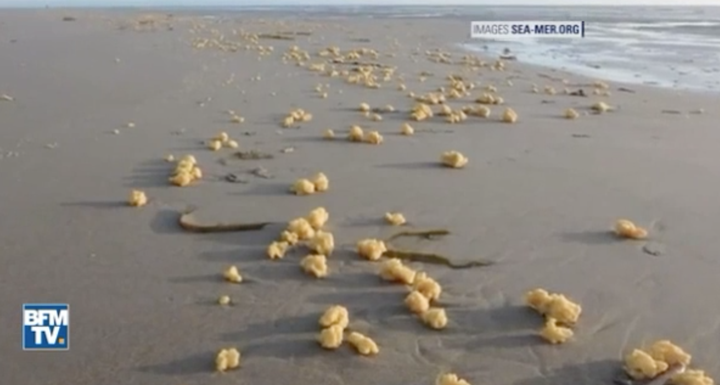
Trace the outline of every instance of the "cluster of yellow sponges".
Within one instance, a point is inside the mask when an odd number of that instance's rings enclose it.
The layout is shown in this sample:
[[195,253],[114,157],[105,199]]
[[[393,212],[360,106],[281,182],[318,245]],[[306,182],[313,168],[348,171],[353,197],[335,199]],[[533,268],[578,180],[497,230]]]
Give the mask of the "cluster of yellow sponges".
[[207,147],[213,151],[217,151],[224,147],[231,148],[238,148],[238,141],[232,140],[226,132],[222,132],[207,142]]
[[384,139],[382,135],[377,131],[371,131],[365,132],[363,128],[357,125],[352,125],[349,132],[347,139],[352,142],[365,143],[373,144],[377,145],[382,143]]
[[301,260],[300,265],[304,272],[317,278],[322,278],[327,276],[329,272],[327,261],[327,257],[333,253],[335,246],[334,235],[330,232],[322,230],[329,218],[329,214],[326,209],[322,207],[318,207],[310,212],[307,216],[294,219],[289,222],[287,228],[280,235],[279,239],[271,243],[267,249],[267,256],[271,259],[282,259],[290,248],[302,242],[305,247],[311,252]]
[[484,105],[475,105],[471,106],[466,106],[462,109],[464,113],[470,116],[474,116],[483,118],[487,118],[491,115],[491,110],[488,106]]
[[[381,264],[379,275],[385,281],[406,285],[410,291],[406,297],[404,303],[412,313],[416,314],[425,325],[433,329],[443,329],[447,326],[448,320],[446,313],[443,308],[431,306],[432,302],[438,300],[442,292],[442,288],[438,282],[423,272],[419,272],[403,264],[401,260],[394,258],[385,261]],[[388,250],[383,241],[375,239],[365,239],[358,242],[357,247],[358,254],[364,258],[372,261],[377,260]]]
[[446,118],[446,122],[451,123],[458,123],[467,120],[467,115],[463,109],[453,110],[450,106],[446,104],[442,104],[438,113],[439,116],[443,116]]
[[367,117],[374,121],[381,121],[384,119],[381,117],[383,116],[373,111],[394,112],[396,109],[391,105],[387,105],[382,108],[377,109],[373,110],[368,103],[361,103],[359,106],[359,110]]
[[451,373],[445,373],[438,376],[435,382],[435,385],[470,385],[470,383],[464,379],[460,378],[457,374]]
[[480,95],[475,101],[476,103],[480,104],[495,105],[504,104],[504,99],[501,97],[492,93],[488,92]]
[[322,329],[318,337],[318,341],[322,347],[329,350],[333,350],[338,348],[342,345],[345,330],[349,324],[349,314],[348,309],[340,305],[333,305],[326,310],[320,318],[319,323]]
[[228,113],[230,116],[230,122],[232,123],[239,124],[244,122],[245,120],[245,118],[239,115],[234,111],[233,110],[229,110]]
[[675,385],[714,385],[714,380],[706,375],[705,371],[694,369],[687,369],[691,362],[692,356],[679,347],[668,340],[659,340],[654,343],[645,349],[634,349],[624,357],[624,368],[628,376],[636,380],[650,380],[662,374],[671,368],[676,366],[680,366],[680,370],[670,378],[670,382]]
[[545,317],[545,324],[540,333],[541,337],[553,344],[558,344],[563,343],[570,339],[573,335],[573,331],[570,327],[574,326],[577,322],[582,311],[581,305],[575,303],[562,294],[550,293],[543,289],[538,288],[530,291],[525,295],[526,304],[533,309]]
[[216,370],[219,372],[224,372],[229,370],[236,369],[240,366],[240,361],[241,355],[239,351],[235,348],[229,348],[225,349],[222,349],[217,353],[215,361]]
[[415,121],[423,121],[433,117],[434,113],[429,105],[424,103],[417,103],[411,110],[410,115],[411,119]]
[[446,98],[444,94],[440,92],[431,92],[426,94],[417,96],[413,96],[413,99],[417,102],[421,104],[430,105],[437,105],[442,104],[446,102]]
[[[319,323],[322,329],[318,337],[318,341],[323,348],[330,350],[334,350],[340,347],[345,339],[344,335],[349,324],[349,314],[348,309],[340,305],[333,305],[328,308],[320,318]],[[379,349],[376,343],[370,338],[358,332],[350,332],[347,337],[347,341],[359,354],[367,356],[374,355],[379,353]]]
[[175,167],[169,180],[170,184],[180,187],[184,187],[189,185],[193,182],[202,178],[202,170],[198,167],[196,158],[191,155],[186,155],[177,162]]
[[293,124],[301,122],[310,122],[314,116],[312,114],[300,108],[292,110],[283,120],[282,126],[286,128],[291,127]]
[[[491,113],[490,108],[486,105],[495,105],[504,104],[503,98],[490,92],[486,92],[479,96],[475,101],[479,105],[466,106],[455,110],[445,103],[445,98],[443,94],[437,94],[433,93],[420,97],[414,98],[419,102],[410,110],[410,118],[415,121],[423,121],[431,118],[436,115],[445,117],[446,122],[451,123],[458,123],[466,120],[468,116],[475,116],[485,118],[489,117]],[[518,119],[518,115],[512,108],[506,108],[501,116],[501,121],[507,123],[515,123]],[[437,113],[433,111],[432,105],[439,105],[439,110]],[[493,93],[495,88],[489,88]]]
[[311,178],[303,178],[299,179],[291,186],[290,191],[296,195],[310,195],[321,192],[326,192],[329,188],[329,180],[324,173],[321,172],[316,174]]

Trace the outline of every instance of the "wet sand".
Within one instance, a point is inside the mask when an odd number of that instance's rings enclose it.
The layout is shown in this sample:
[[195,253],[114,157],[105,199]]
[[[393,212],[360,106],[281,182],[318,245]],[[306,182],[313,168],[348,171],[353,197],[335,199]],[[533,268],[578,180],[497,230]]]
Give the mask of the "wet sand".
[[[431,384],[441,371],[454,371],[473,384],[611,383],[625,351],[657,339],[671,339],[693,355],[693,366],[718,377],[720,322],[714,300],[719,289],[720,220],[716,200],[719,195],[717,97],[634,86],[634,93],[618,91],[619,84],[610,84],[611,96],[580,97],[542,94],[544,86],[575,89],[594,80],[508,62],[503,72],[428,61],[426,50],[441,49],[457,61],[466,53],[452,48],[467,32],[466,24],[447,20],[282,20],[277,16],[220,24],[186,14],[139,23],[139,13],[41,10],[1,12],[0,19],[0,91],[14,100],[0,100],[0,305],[0,371],[6,384],[142,385],[259,384]],[[443,332],[426,329],[401,305],[406,289],[379,281],[376,264],[361,260],[352,250],[359,238],[383,238],[397,231],[380,220],[386,211],[402,211],[413,228],[448,228],[451,236],[432,242],[402,241],[405,247],[441,252],[457,260],[484,258],[497,262],[489,268],[462,270],[413,264],[440,281],[450,324]],[[298,249],[280,261],[269,261],[264,252],[283,225],[257,232],[203,235],[183,233],[177,226],[178,213],[191,205],[223,219],[287,221],[323,205],[338,248],[330,258],[331,276],[319,281],[301,273]],[[410,122],[417,134],[407,137],[398,134],[414,102],[406,93],[425,94],[445,85],[451,72],[479,84],[470,97],[448,102],[455,107],[471,104],[489,83],[521,117],[515,125],[498,121],[503,106],[491,106],[493,115],[450,125],[437,117],[425,122]],[[311,64],[325,59],[314,54],[327,46],[376,49],[380,56],[376,61],[397,67],[393,80],[376,89],[346,83],[345,76],[327,77],[281,59],[292,44],[312,54]],[[21,304],[28,302],[62,302],[71,304],[71,349],[67,353],[21,351]],[[538,286],[562,293],[583,305],[583,312],[573,340],[558,347],[539,340],[540,317],[523,306],[523,293]],[[380,346],[380,355],[364,359],[347,348],[327,353],[315,343],[319,313],[336,302],[349,308],[352,328],[369,334]],[[169,186],[167,155],[193,154],[206,175],[187,188]],[[240,143],[240,150],[257,150],[275,155],[267,160],[233,160],[233,150],[211,151],[202,143],[223,130]],[[275,50],[263,58],[232,30],[252,32],[304,31],[312,34],[289,40],[260,39]],[[320,139],[327,128],[343,137],[353,123],[382,133],[386,140],[379,146]],[[330,179],[330,191],[302,198],[287,193],[294,180],[323,171]],[[630,218],[651,231],[648,241],[618,241],[607,232],[618,218]],[[213,373],[214,352],[232,345],[243,353],[242,369],[225,374]],[[459,150],[471,160],[464,170],[437,167],[441,152]],[[362,101],[378,108],[390,103],[398,110],[375,123],[356,110]],[[295,107],[313,113],[314,119],[295,128],[281,128],[282,117]],[[198,39],[219,40],[240,41],[237,52],[197,47]],[[229,265],[237,265],[247,281],[237,286],[223,282],[220,274]],[[151,202],[140,209],[126,206],[131,189],[145,190]],[[605,114],[584,114],[599,99],[617,108]],[[235,305],[225,309],[215,302],[221,294],[231,295]],[[562,119],[562,112],[571,106],[583,114],[575,120]],[[231,124],[227,109],[245,117],[243,124]],[[326,100],[313,90],[318,83],[328,84]],[[257,177],[250,171],[263,166],[273,178]],[[403,75],[407,91],[398,91],[396,75]],[[240,176],[241,184],[225,181],[228,172]],[[434,74],[420,82],[422,70]],[[354,67],[337,64],[338,71]]]

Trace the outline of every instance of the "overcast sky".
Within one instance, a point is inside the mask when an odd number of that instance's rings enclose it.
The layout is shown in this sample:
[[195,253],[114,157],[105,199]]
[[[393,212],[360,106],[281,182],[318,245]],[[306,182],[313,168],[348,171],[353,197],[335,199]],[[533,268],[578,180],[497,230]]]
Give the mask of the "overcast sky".
[[208,0],[0,0],[0,6],[43,6],[47,5],[56,7],[67,6],[158,6],[177,5],[181,6],[196,5],[277,5],[292,4],[296,5],[311,4],[331,4],[335,5],[350,4],[400,4],[433,5],[437,4],[470,5],[500,4],[507,5],[549,5],[553,4],[574,5],[630,5],[634,4],[653,5],[720,5],[720,0],[689,0],[685,1],[671,0],[618,0],[614,1],[604,0],[448,0],[444,1],[432,0],[347,0],[343,1],[321,0]]

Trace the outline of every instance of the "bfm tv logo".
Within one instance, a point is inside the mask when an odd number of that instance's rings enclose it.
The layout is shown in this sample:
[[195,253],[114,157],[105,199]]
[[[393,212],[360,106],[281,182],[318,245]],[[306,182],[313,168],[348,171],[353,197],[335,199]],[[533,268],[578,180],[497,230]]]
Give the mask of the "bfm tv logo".
[[23,304],[23,350],[69,350],[69,304],[49,303],[45,304],[39,303]]

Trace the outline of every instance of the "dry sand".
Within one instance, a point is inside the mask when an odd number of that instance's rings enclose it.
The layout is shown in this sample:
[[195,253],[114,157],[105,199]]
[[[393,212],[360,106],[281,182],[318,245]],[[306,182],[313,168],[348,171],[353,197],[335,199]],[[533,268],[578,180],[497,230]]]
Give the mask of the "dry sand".
[[[610,98],[533,94],[530,85],[566,87],[540,73],[582,84],[593,80],[508,62],[506,71],[463,72],[462,66],[428,62],[424,51],[436,48],[461,56],[450,44],[466,36],[465,22],[434,20],[352,20],[262,21],[255,18],[219,25],[186,14],[137,24],[137,14],[46,11],[3,11],[0,17],[0,92],[15,99],[0,101],[0,370],[4,384],[143,385],[258,384],[374,385],[431,384],[439,372],[450,369],[475,384],[609,384],[626,350],[659,338],[669,338],[693,353],[695,366],[720,376],[720,318],[718,311],[720,237],[717,97],[632,86],[636,93],[618,92],[614,84]],[[490,119],[473,118],[454,126],[437,119],[412,125],[419,131],[412,138],[397,135],[413,101],[391,81],[378,91],[320,75],[279,59],[292,44],[313,53],[326,46],[374,48],[405,77],[408,90],[423,94],[445,84],[448,72],[460,73],[483,86],[491,83],[521,117],[515,126],[497,122],[498,106]],[[450,325],[444,332],[425,329],[401,307],[404,289],[379,282],[374,265],[360,260],[351,250],[358,238],[387,236],[394,231],[379,220],[386,211],[402,211],[415,228],[447,227],[453,234],[445,240],[406,246],[439,251],[459,260],[483,257],[498,263],[485,269],[459,270],[419,265],[442,283]],[[279,262],[266,259],[265,249],[280,227],[254,233],[192,235],[178,230],[176,213],[191,205],[231,219],[286,221],[321,205],[328,209],[339,250],[330,259],[331,276],[321,282],[301,274],[296,253]],[[62,353],[37,353],[21,351],[21,305],[25,302],[68,302],[72,306],[71,351]],[[546,345],[537,336],[540,318],[522,306],[524,291],[537,287],[562,292],[585,307],[574,340],[562,346]],[[353,326],[376,339],[381,355],[367,360],[347,350],[323,352],[314,341],[319,313],[334,302],[349,307]],[[259,60],[255,50],[192,49],[192,40],[201,37],[240,40],[231,30],[255,32],[312,31],[294,41],[261,40],[261,45],[274,45],[274,53]],[[207,176],[189,188],[169,187],[165,154],[194,154]],[[226,130],[245,149],[275,153],[270,160],[231,160],[232,150],[210,151],[201,142]],[[352,123],[383,132],[386,142],[378,146],[319,140],[328,127],[343,135]],[[331,179],[330,192],[308,197],[289,196],[287,189],[294,180],[321,171]],[[651,241],[621,242],[607,235],[614,220],[626,217],[650,229]],[[242,369],[221,375],[212,372],[214,352],[231,345],[243,351]],[[568,121],[560,117],[566,108],[584,109],[603,98],[618,110]],[[362,101],[377,107],[392,103],[399,111],[373,123],[354,110]],[[441,151],[459,150],[471,159],[463,171],[436,167]],[[281,115],[299,106],[315,116],[298,129],[280,129]],[[222,282],[219,274],[230,264],[237,265],[248,281],[236,287]],[[145,190],[152,202],[140,209],[125,206],[128,193],[133,188]],[[275,177],[265,180],[247,172],[262,165]],[[230,295],[236,305],[226,309],[215,304],[219,295]],[[329,83],[328,99],[321,99],[313,89],[317,83]],[[228,123],[230,108],[247,119],[240,125]],[[704,114],[665,114],[662,109],[688,111],[703,108]],[[246,184],[223,181],[226,173],[237,173]],[[417,80],[421,70],[435,73],[422,83]],[[662,252],[658,256],[643,252],[644,247]]]

